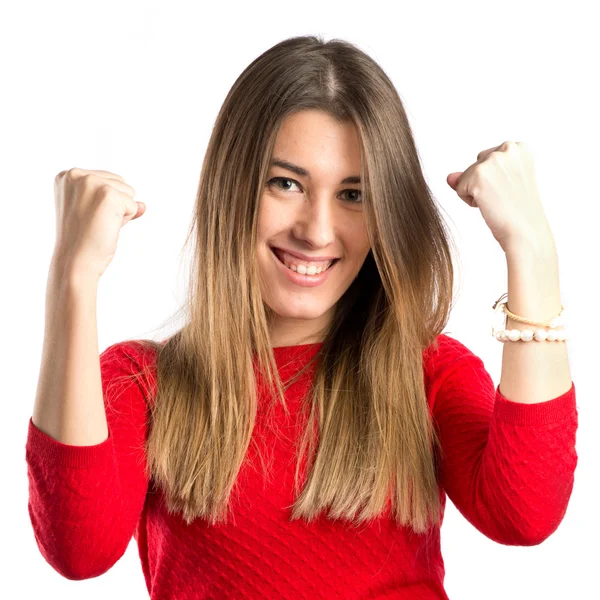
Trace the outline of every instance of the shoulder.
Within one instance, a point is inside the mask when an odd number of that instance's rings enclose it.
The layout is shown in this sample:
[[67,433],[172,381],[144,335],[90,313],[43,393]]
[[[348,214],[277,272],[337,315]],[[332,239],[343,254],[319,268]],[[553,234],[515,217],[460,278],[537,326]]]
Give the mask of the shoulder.
[[147,365],[154,357],[153,353],[156,343],[150,340],[136,339],[129,339],[111,344],[105,350],[100,353],[101,366],[106,369],[110,370],[114,369],[119,370],[135,371],[140,369]]
[[135,389],[142,392],[143,396],[147,397],[153,394],[156,381],[155,372],[157,351],[161,345],[151,340],[139,339],[129,339],[111,344],[105,350],[100,353],[100,362],[102,382],[105,393],[111,396],[125,391]]
[[441,333],[436,338],[433,343],[424,350],[423,357],[424,372],[427,380],[435,380],[441,378],[450,370],[458,366],[457,361],[464,362],[464,359],[478,363],[483,361],[474,352],[459,340],[446,333]]

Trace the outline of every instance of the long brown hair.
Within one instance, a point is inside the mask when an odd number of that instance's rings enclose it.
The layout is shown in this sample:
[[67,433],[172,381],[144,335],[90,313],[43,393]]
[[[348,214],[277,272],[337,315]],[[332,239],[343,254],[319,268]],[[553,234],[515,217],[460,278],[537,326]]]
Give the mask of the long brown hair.
[[[257,409],[257,394],[253,356],[285,409],[284,385],[279,376],[268,336],[273,311],[262,301],[255,251],[257,244],[257,216],[278,129],[287,116],[304,109],[320,109],[341,122],[354,122],[360,139],[363,198],[371,249],[358,275],[336,306],[332,323],[322,335],[322,346],[308,365],[316,365],[307,404],[308,424],[300,441],[291,519],[313,520],[325,508],[331,518],[348,520],[355,525],[382,515],[388,499],[396,522],[422,534],[441,519],[441,506],[436,473],[441,448],[427,404],[424,385],[423,354],[446,325],[452,307],[453,273],[451,237],[424,177],[414,139],[399,95],[382,68],[359,48],[346,41],[309,35],[283,40],[255,59],[234,82],[216,119],[202,166],[193,218],[186,242],[195,241],[184,326],[163,342],[140,341],[156,351],[156,381],[147,446],[147,474],[162,488],[169,512],[181,512],[187,523],[200,516],[212,524],[226,521],[230,495],[252,439]],[[300,458],[307,451],[306,464],[309,472],[304,483],[300,474]]]

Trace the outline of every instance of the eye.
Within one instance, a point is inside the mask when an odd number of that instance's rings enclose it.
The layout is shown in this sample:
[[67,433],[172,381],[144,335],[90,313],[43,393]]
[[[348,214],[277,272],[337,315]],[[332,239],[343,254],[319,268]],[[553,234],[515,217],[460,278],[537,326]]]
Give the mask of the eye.
[[[283,191],[288,191],[290,188],[283,188],[281,185],[282,182],[289,182],[300,187],[300,184],[294,180],[290,178],[280,176],[271,178],[267,183],[268,186],[273,186]],[[353,189],[343,190],[342,194],[343,193],[347,193],[354,194],[358,193],[358,198],[347,199],[348,202],[352,204],[362,204],[362,194],[361,190]]]
[[272,186],[274,186],[279,189],[283,189],[283,191],[287,191],[287,189],[282,188],[280,184],[282,182],[290,182],[293,184],[299,185],[298,182],[297,182],[292,179],[284,177],[274,177],[268,181],[267,185]]
[[357,193],[359,194],[359,198],[358,200],[356,199],[349,200],[350,203],[358,204],[362,203],[362,193],[360,190],[352,189],[348,189],[350,190],[345,190],[345,192],[353,193]]

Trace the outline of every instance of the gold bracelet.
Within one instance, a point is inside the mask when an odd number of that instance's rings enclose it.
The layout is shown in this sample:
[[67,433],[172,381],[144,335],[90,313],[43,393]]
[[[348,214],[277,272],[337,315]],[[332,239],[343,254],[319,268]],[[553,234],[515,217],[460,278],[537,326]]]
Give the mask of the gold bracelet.
[[[545,321],[537,321],[529,320],[514,314],[508,309],[507,302],[499,304],[502,299],[508,295],[505,293],[493,304],[492,308],[496,311],[498,306],[501,306],[506,317],[505,318],[504,330],[496,331],[492,325],[492,336],[501,342],[512,341],[530,341],[535,339],[537,341],[566,341],[567,337],[564,328],[564,307],[561,303],[561,310],[558,316],[552,318]],[[544,327],[548,327],[552,330],[548,331],[542,329],[535,331],[527,329],[523,330],[514,329],[509,331],[506,328],[508,317],[518,322]],[[555,331],[558,328],[562,329]]]

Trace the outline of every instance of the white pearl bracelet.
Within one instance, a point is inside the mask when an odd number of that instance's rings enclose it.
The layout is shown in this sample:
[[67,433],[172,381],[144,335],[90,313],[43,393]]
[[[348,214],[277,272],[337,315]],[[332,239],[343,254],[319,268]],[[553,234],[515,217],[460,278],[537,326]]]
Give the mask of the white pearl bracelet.
[[495,332],[495,337],[499,342],[516,341],[551,341],[567,341],[566,330],[554,330],[546,331],[542,329],[535,331],[528,329],[521,330],[517,329],[508,330],[504,329]]
[[505,314],[505,319],[504,326],[505,328],[509,317],[519,322],[530,324],[536,326],[549,327],[551,330],[540,329],[536,330],[528,329],[521,330],[517,329],[503,329],[496,331],[494,326],[492,326],[492,334],[499,342],[518,341],[560,341],[564,342],[568,339],[564,327],[565,320],[564,315],[565,310],[563,305],[561,305],[561,310],[558,316],[543,322],[537,322],[529,320],[514,314],[509,311],[506,302],[502,303],[499,302],[509,294],[505,293],[494,303],[492,307],[496,313],[500,312]]

